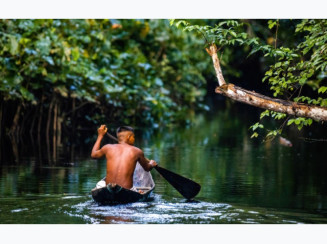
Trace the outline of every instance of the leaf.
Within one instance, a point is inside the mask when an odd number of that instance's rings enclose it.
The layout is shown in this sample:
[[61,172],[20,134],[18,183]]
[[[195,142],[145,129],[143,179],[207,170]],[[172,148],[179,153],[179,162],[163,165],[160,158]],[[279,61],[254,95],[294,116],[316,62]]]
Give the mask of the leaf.
[[266,116],[269,116],[270,112],[269,110],[266,110],[260,114],[260,119],[261,119]]
[[23,98],[29,101],[34,100],[34,95],[31,93],[25,88],[21,86],[19,89],[20,93],[21,93]]
[[258,137],[258,133],[256,132],[254,132],[251,136],[251,138],[257,138]]
[[307,124],[310,126],[312,123],[314,121],[310,118],[308,119],[307,120]]
[[251,126],[250,127],[251,130],[251,127],[254,132],[257,128],[264,128],[264,126],[258,122],[253,125]]
[[294,124],[294,119],[290,119],[289,121],[288,119],[287,126],[288,126],[292,124],[293,122]]
[[271,29],[276,25],[277,25],[277,21],[275,21],[269,20],[268,23],[268,28]]
[[296,118],[298,119],[294,119],[296,120],[294,121],[296,125],[299,125],[301,123],[301,119],[300,118]]
[[233,37],[237,37],[237,35],[234,31],[230,31],[230,33]]
[[43,76],[47,76],[47,72],[46,68],[42,68],[42,74]]
[[51,56],[47,56],[43,57],[47,62],[48,63],[51,65],[54,65],[54,62]]
[[170,22],[170,26],[172,26],[174,24],[175,20],[176,19],[170,19],[169,22]]
[[18,47],[19,45],[15,37],[11,35],[9,36],[10,42],[10,54],[12,55],[16,55],[18,52]]
[[321,86],[318,90],[318,94],[321,93],[325,93],[327,91],[327,87],[325,86]]
[[71,53],[74,61],[77,61],[78,60],[80,56],[79,49],[80,48],[76,47],[74,49],[73,48]]
[[265,74],[267,76],[271,76],[272,74],[272,70],[268,70]]

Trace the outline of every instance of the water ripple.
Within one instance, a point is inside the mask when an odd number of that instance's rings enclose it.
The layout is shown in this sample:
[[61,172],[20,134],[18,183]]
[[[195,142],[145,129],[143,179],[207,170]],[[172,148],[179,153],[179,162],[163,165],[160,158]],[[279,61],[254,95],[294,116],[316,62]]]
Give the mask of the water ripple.
[[299,223],[293,219],[286,220],[284,216],[279,216],[268,212],[264,209],[260,210],[256,209],[244,209],[224,203],[215,203],[203,201],[199,202],[187,202],[178,198],[173,198],[168,201],[163,199],[160,195],[154,194],[154,201],[150,202],[143,202],[126,204],[111,206],[100,206],[96,203],[92,201],[88,201],[77,204],[73,206],[71,212],[66,213],[72,216],[80,217],[86,220],[90,223],[102,223],[119,224],[123,223],[162,224],[176,223],[205,224],[210,224],[214,223],[218,224],[239,223],[249,224],[266,223]]

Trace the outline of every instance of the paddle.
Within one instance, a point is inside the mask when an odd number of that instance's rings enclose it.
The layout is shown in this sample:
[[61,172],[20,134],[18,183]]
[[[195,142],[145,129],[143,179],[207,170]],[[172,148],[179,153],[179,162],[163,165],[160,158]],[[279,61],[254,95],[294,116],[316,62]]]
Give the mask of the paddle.
[[189,200],[193,198],[197,195],[201,188],[201,186],[197,183],[189,179],[170,171],[157,165],[157,166],[153,167],[174,187],[182,196]]
[[[197,195],[201,188],[201,186],[197,183],[189,179],[170,171],[161,167],[157,165],[157,166],[154,167],[160,175],[162,175],[178,192],[188,200],[193,198]],[[112,139],[118,142],[118,139],[107,132],[107,135]]]

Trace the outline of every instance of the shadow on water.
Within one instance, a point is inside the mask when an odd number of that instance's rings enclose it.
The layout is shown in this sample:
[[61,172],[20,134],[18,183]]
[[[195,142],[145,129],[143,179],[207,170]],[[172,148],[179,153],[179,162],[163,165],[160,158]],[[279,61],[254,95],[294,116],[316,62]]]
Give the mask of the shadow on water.
[[[136,145],[142,148],[148,158],[153,158],[165,168],[198,182],[202,187],[194,201],[187,201],[156,172],[151,172],[156,185],[152,201],[113,206],[100,206],[91,199],[90,191],[103,176],[106,167],[105,160],[89,160],[89,154],[92,144],[74,150],[75,158],[71,160],[70,154],[61,158],[59,153],[56,162],[48,162],[47,151],[29,144],[16,144],[17,148],[12,148],[10,142],[1,145],[0,194],[0,223],[163,223],[206,224],[215,223],[327,223],[327,180],[326,176],[327,169],[325,143],[307,143],[298,139],[303,134],[290,130],[289,137],[293,144],[291,148],[282,146],[275,141],[263,143],[259,140],[250,140],[249,126],[258,119],[241,106],[235,109],[220,110],[214,115],[197,115],[190,128],[166,128],[160,131],[138,131]],[[308,131],[314,135],[314,131]]]

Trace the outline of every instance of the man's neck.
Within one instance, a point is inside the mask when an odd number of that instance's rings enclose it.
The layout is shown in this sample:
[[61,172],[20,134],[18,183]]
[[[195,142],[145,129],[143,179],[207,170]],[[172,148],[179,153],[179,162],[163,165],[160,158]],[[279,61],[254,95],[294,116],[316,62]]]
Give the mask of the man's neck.
[[132,146],[132,145],[124,141],[119,141],[118,144],[124,145],[128,145]]

